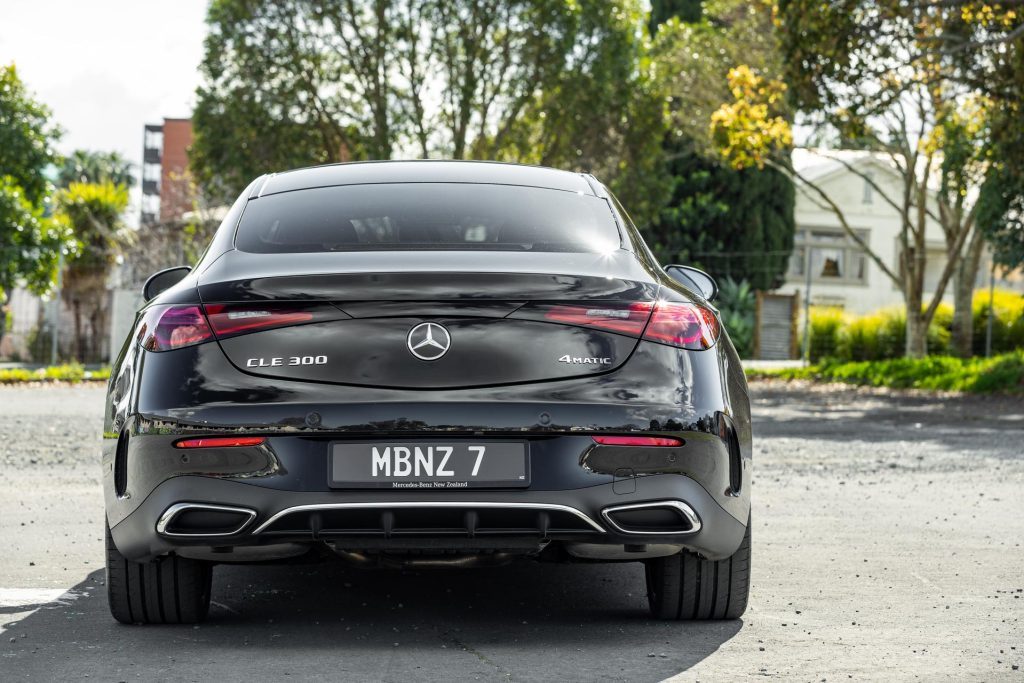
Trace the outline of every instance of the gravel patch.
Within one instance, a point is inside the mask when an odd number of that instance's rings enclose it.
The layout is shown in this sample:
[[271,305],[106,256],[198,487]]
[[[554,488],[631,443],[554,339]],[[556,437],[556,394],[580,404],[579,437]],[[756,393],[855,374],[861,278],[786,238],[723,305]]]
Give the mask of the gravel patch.
[[[303,567],[218,567],[210,622],[196,629],[119,628],[108,618],[103,591],[99,454],[104,389],[101,385],[0,387],[0,580],[0,680],[50,680],[88,676],[104,680],[151,679],[442,680],[729,680],[773,677],[788,680],[1024,680],[1024,401],[1018,398],[943,395],[760,381],[751,384],[755,418],[754,571],[751,605],[742,622],[681,624],[648,621],[640,565],[522,565],[475,571],[365,572],[334,564]],[[55,603],[9,606],[61,588],[72,588]]]

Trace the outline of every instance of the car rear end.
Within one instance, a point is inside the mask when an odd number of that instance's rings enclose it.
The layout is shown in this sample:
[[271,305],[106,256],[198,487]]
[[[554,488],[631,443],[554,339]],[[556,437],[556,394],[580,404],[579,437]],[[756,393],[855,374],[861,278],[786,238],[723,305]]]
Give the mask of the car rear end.
[[[749,513],[750,412],[738,360],[708,303],[665,278],[635,245],[632,229],[606,198],[582,191],[573,197],[544,197],[561,189],[420,185],[330,187],[243,199],[244,214],[229,249],[206,258],[195,273],[144,310],[111,378],[105,455],[107,514],[114,546],[130,562],[166,556],[221,562],[275,560],[315,553],[337,555],[358,563],[489,563],[524,556],[547,560],[649,560],[691,551],[710,561],[731,557],[744,541]],[[336,231],[335,206],[353,230]]]

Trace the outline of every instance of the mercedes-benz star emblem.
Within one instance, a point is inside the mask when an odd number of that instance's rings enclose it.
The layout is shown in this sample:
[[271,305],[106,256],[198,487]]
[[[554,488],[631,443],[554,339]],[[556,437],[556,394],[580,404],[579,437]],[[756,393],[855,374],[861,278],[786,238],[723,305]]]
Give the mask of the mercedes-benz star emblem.
[[438,323],[426,322],[414,326],[408,334],[407,343],[410,352],[419,359],[426,361],[438,360],[447,353],[451,345],[451,336],[447,329]]

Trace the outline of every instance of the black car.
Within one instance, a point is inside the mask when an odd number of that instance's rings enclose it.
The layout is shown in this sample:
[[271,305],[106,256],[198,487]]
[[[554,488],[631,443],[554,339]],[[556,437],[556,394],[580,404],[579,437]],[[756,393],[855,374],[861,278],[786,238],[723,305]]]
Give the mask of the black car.
[[658,264],[614,196],[591,175],[499,163],[421,161],[340,164],[258,177],[234,203],[196,267],[158,272],[145,285],[146,302],[113,368],[107,395],[103,465],[107,528],[107,584],[112,615],[125,623],[193,623],[207,616],[214,564],[337,558],[364,566],[484,565],[526,558],[558,562],[644,561],[651,612],[668,620],[739,618],[747,604],[750,570],[751,427],[747,389],[739,359],[712,304],[715,282],[699,270]]

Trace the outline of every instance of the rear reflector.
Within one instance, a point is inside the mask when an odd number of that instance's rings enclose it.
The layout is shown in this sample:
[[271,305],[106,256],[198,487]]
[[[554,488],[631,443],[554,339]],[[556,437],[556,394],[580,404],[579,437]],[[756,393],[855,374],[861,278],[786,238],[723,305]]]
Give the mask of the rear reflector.
[[692,303],[670,302],[662,301],[657,304],[643,335],[644,340],[657,342],[692,350],[704,350],[713,346],[718,339],[720,332],[719,320],[711,310],[700,305]]
[[150,351],[161,352],[202,343],[213,339],[213,334],[202,311],[195,305],[181,305],[179,306],[154,306],[146,311],[138,327],[137,338],[142,347]]
[[206,437],[202,438],[187,439],[176,442],[175,447],[184,449],[207,448],[248,447],[262,445],[265,441],[264,437]]
[[670,437],[621,436],[608,436],[602,435],[593,437],[594,442],[601,445],[616,446],[659,447],[677,447],[683,445],[683,440]]

